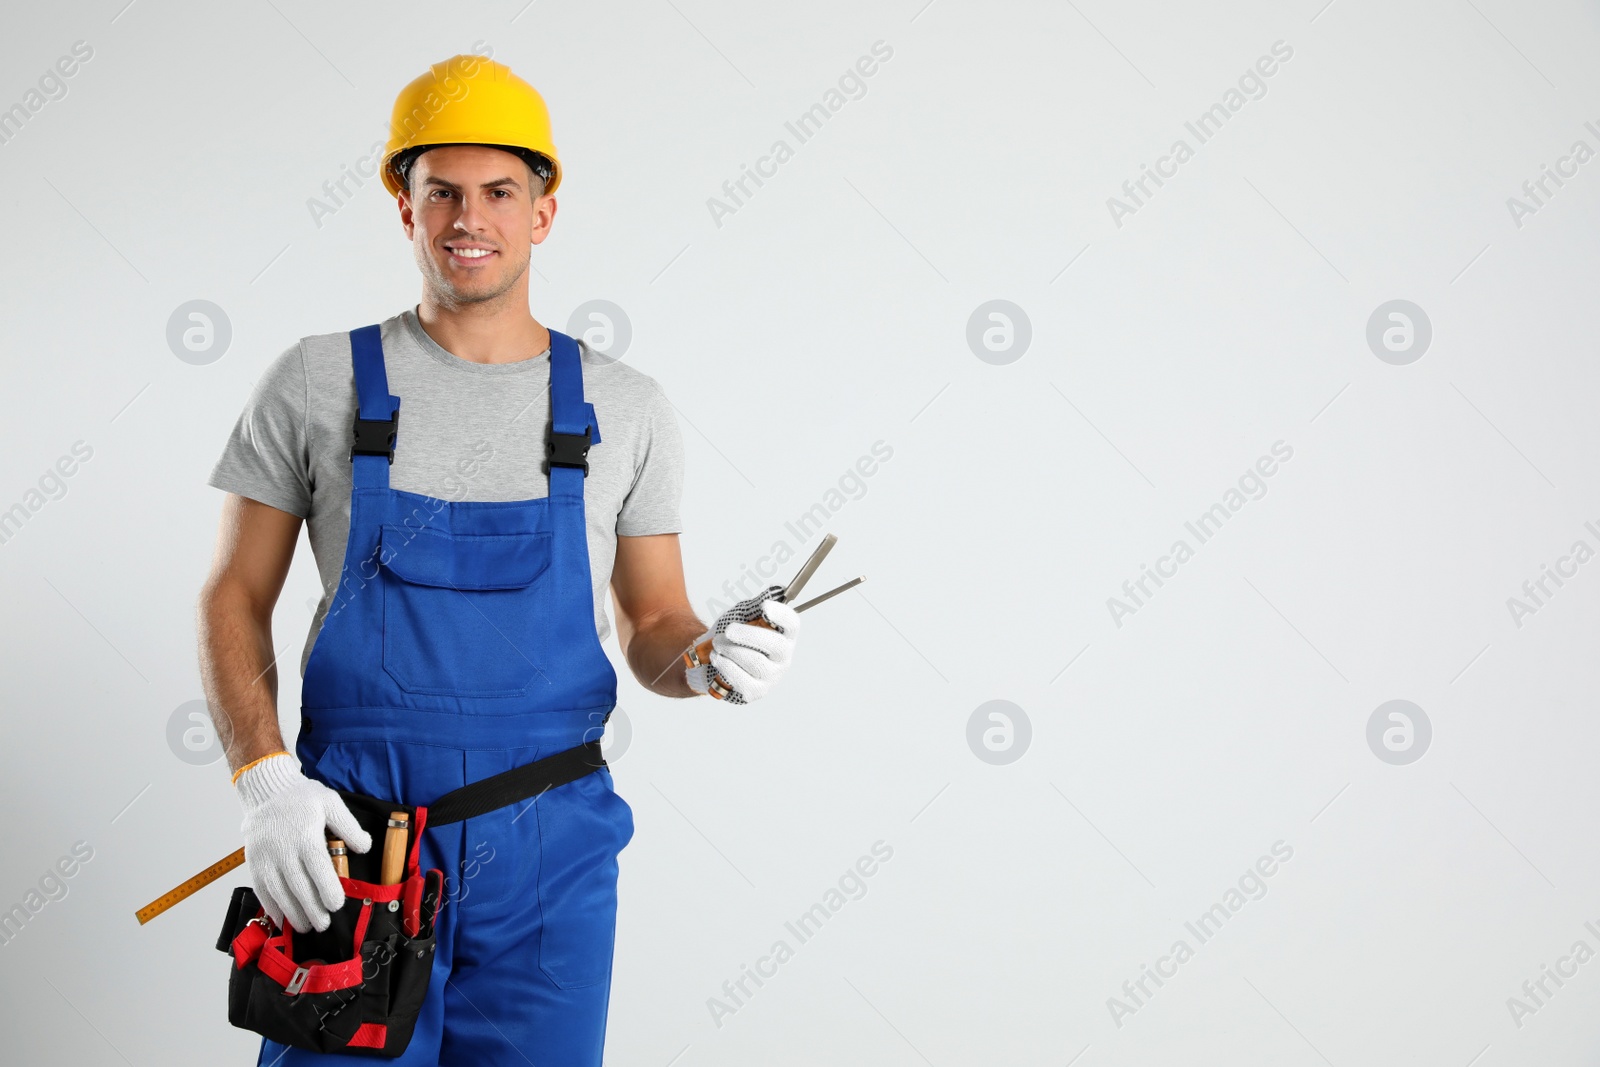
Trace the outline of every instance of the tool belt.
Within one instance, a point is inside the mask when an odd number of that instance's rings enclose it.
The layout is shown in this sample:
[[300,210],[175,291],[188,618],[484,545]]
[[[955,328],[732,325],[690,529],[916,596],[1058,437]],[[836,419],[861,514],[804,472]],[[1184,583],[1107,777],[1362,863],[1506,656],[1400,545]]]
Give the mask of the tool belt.
[[[453,790],[427,806],[413,806],[337,789],[374,844],[368,852],[347,854],[351,877],[339,877],[346,898],[324,931],[298,932],[287,926],[279,931],[249,885],[235,888],[216,948],[234,957],[229,980],[229,1022],[281,1043],[321,1052],[394,1058],[401,1055],[410,1041],[429,981],[435,956],[436,917],[445,903],[445,876],[439,869],[419,870],[420,836],[425,827],[457,822],[524,800],[587,775],[605,765],[596,740]],[[404,873],[398,884],[379,884],[381,854],[391,811],[410,816]]]

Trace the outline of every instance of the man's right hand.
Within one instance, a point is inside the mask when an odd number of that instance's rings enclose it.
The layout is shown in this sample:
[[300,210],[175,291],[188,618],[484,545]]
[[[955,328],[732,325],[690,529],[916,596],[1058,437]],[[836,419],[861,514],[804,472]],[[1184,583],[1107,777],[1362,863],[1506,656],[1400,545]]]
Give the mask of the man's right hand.
[[330,913],[342,906],[345,896],[328,851],[326,827],[355,853],[366,853],[372,845],[371,835],[363,829],[336,791],[305,776],[290,753],[279,753],[256,762],[238,775],[235,785],[245,812],[242,826],[246,859],[262,909],[282,929],[286,918],[296,931],[325,930],[330,922]]

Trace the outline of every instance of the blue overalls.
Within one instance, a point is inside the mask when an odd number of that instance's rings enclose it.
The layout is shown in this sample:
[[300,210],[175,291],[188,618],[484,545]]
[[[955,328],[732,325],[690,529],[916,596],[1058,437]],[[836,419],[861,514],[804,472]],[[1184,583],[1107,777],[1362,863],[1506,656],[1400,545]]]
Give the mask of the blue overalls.
[[[391,454],[353,454],[350,531],[340,583],[305,669],[297,753],[306,774],[331,786],[408,804],[426,804],[459,787],[598,737],[616,701],[616,676],[596,633],[585,523],[584,468],[550,465],[548,497],[508,502],[452,501],[389,488]],[[413,1038],[397,1065],[597,1067],[601,1062],[612,968],[619,852],[633,836],[633,816],[604,767],[536,798],[422,832],[420,866],[445,872],[448,901],[437,918],[437,957]],[[595,419],[585,402],[579,353],[572,337],[551,330],[550,385],[553,433],[582,435]],[[389,393],[377,325],[350,334],[360,420],[390,420],[400,401]],[[352,1056],[311,1052],[264,1039],[259,1065],[350,1064]]]

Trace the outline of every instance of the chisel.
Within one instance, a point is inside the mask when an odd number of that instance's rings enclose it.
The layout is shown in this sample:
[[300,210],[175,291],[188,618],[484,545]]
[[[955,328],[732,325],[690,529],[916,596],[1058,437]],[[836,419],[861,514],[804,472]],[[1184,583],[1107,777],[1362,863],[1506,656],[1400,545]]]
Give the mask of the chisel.
[[[836,535],[828,533],[789,584],[771,599],[786,603],[792,602],[799,594],[838,540]],[[709,663],[713,644],[713,637],[709,637],[698,645],[684,652],[683,661],[690,668]],[[796,612],[802,612],[856,586],[865,580],[864,574],[795,607]],[[773,629],[773,625],[762,616],[747,620],[752,625]],[[711,694],[718,695],[714,687]]]

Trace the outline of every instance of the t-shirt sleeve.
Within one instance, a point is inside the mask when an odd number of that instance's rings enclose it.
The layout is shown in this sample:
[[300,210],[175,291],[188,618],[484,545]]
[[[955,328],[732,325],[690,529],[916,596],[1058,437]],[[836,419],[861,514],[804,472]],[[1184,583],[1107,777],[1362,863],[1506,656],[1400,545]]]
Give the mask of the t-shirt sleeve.
[[305,519],[310,512],[312,497],[307,422],[308,385],[302,347],[297,343],[273,360],[258,379],[207,481],[210,486],[253,499]]
[[680,513],[684,458],[682,438],[674,410],[659,386],[655,385],[649,392],[634,482],[618,514],[616,531],[619,536],[639,536],[681,532]]

